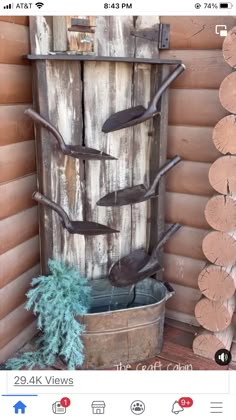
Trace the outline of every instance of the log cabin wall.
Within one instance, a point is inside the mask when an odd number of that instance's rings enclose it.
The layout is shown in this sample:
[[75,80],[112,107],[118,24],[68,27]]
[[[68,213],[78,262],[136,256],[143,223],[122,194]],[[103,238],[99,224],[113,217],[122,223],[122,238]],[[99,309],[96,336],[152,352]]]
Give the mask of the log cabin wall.
[[28,18],[7,16],[8,17],[0,17],[0,149],[0,363],[4,361],[34,335],[36,328],[35,322],[31,314],[24,309],[25,294],[33,277],[39,274],[39,254],[37,208],[31,197],[36,185],[34,135],[32,123],[24,115],[24,110],[32,102],[31,67],[27,61],[22,59],[22,55],[29,53],[29,26]]
[[207,201],[215,193],[208,180],[208,172],[211,164],[221,155],[214,146],[212,139],[213,129],[217,122],[229,113],[221,105],[219,99],[219,88],[222,81],[232,70],[224,60],[222,52],[223,37],[215,36],[215,24],[226,24],[229,31],[235,25],[236,19],[232,17],[168,17],[162,16],[161,23],[170,23],[170,50],[161,52],[161,58],[181,58],[188,68],[183,75],[173,83],[169,92],[168,158],[172,157],[177,153],[185,160],[175,168],[167,175],[166,216],[166,222],[180,222],[184,227],[166,244],[164,257],[165,267],[165,280],[171,282],[176,292],[175,296],[167,302],[167,315],[172,318],[189,323],[198,325],[194,315],[194,308],[201,295],[198,286],[198,275],[207,262],[202,251],[202,241],[210,229],[204,215],[204,211]]

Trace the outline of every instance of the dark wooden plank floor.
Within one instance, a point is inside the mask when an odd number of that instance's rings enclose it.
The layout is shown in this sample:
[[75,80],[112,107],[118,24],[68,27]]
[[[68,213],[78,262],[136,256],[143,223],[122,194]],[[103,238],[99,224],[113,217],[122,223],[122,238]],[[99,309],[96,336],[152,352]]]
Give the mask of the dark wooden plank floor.
[[[180,322],[167,319],[164,330],[164,342],[162,352],[156,357],[152,359],[130,364],[117,366],[107,369],[110,370],[119,370],[123,369],[128,370],[174,370],[172,371],[184,370],[236,370],[236,344],[233,344],[231,351],[232,355],[232,361],[229,366],[222,367],[216,364],[214,361],[195,355],[192,350],[192,345],[193,339],[198,330],[198,328]],[[67,370],[63,362],[57,361],[54,366],[49,367],[48,369],[57,370]],[[20,352],[28,351],[32,351],[34,347],[33,343],[28,343]]]

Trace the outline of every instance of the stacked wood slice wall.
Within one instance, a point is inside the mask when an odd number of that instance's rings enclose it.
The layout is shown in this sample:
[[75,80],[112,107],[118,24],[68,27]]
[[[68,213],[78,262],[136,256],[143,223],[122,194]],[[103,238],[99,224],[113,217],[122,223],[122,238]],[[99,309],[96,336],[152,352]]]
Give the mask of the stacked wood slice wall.
[[[236,175],[235,138],[236,100],[235,96],[236,88],[236,71],[232,72],[222,80],[219,91],[219,98],[222,105],[231,114],[224,117],[215,125],[213,132],[213,142],[218,150],[226,156],[218,158],[211,166],[209,170],[209,181],[216,193],[208,202],[205,208],[205,216],[208,223],[213,230],[207,234],[203,240],[203,252],[210,263],[201,271],[198,280],[199,287],[204,296],[197,304],[195,308],[195,314],[198,321],[205,330],[198,334],[193,343],[193,350],[197,354],[212,358],[218,349],[223,348],[230,350],[232,343],[235,328],[233,319],[236,303],[235,299],[236,279],[236,249],[235,245],[236,231],[235,183]],[[223,43],[223,56],[225,60],[234,69],[236,65],[236,26],[228,34]]]
[[36,186],[35,165],[35,151],[33,125],[24,115],[24,110],[32,102],[31,67],[27,61],[21,57],[29,52],[29,34],[28,19],[24,17],[0,17],[0,363],[2,363],[29,339],[36,332],[36,326],[32,314],[24,310],[25,294],[33,277],[39,274],[39,257],[38,234],[37,207],[31,199],[31,195]]
[[232,70],[223,58],[222,49],[224,38],[215,34],[215,24],[226,24],[229,29],[236,25],[236,19],[232,17],[178,17],[162,16],[161,23],[170,23],[170,50],[162,50],[161,57],[181,59],[186,65],[186,71],[173,83],[169,92],[169,119],[168,142],[168,158],[178,154],[182,157],[183,161],[167,175],[166,220],[169,223],[180,222],[184,227],[170,239],[165,248],[165,269],[164,276],[173,286],[176,292],[175,296],[167,302],[167,316],[191,324],[200,325],[195,316],[195,307],[202,295],[198,285],[198,276],[207,263],[206,258],[202,250],[202,241],[211,228],[204,215],[205,208],[210,198],[215,192],[208,179],[208,173],[211,165],[221,154],[212,141],[213,129],[217,122],[228,114],[227,110],[221,105],[219,98],[219,90],[222,80],[230,74]]

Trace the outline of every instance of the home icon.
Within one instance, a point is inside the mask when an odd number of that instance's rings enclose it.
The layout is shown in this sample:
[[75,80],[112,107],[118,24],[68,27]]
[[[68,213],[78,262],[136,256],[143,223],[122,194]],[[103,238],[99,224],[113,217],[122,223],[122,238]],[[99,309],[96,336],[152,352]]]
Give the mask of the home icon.
[[25,410],[26,406],[22,401],[18,401],[13,407],[15,411],[15,414],[20,414],[18,413],[25,414]]
[[93,401],[92,404],[92,413],[95,414],[104,414],[105,410],[105,402],[103,401]]

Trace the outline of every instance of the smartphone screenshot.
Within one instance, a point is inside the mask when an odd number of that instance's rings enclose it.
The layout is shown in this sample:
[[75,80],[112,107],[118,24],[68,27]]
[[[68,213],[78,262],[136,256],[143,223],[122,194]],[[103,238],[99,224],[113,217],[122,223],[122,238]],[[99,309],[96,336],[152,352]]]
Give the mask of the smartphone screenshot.
[[132,0],[127,2],[88,1],[81,3],[75,1],[11,2],[0,0],[0,384],[0,420],[43,418],[56,419],[60,413],[64,419],[135,419],[138,415],[142,420],[171,419],[229,419],[233,412],[236,393],[236,127],[236,2],[161,2]]

